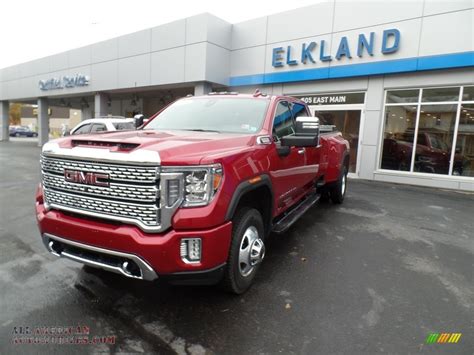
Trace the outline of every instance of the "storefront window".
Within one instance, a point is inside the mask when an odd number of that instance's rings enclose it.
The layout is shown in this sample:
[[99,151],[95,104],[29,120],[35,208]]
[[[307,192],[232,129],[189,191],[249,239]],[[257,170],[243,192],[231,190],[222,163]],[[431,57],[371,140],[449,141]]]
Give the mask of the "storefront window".
[[[416,89],[387,91],[385,109],[382,154],[380,166],[383,169],[421,173],[469,176],[474,176],[474,103],[461,101],[474,101],[474,86],[467,86],[463,88],[457,87]],[[457,130],[457,137],[453,136]]]
[[411,166],[412,153],[416,120],[417,106],[388,106],[385,111],[385,125],[383,145],[382,168],[393,170],[409,171]]
[[474,86],[468,86],[464,87],[462,98],[463,101],[474,101]]
[[409,103],[418,102],[419,98],[419,89],[415,89],[417,90],[402,90],[388,91],[387,94],[387,103]]
[[457,109],[457,104],[450,104],[448,105],[421,105],[418,132],[418,138],[415,157],[414,171],[421,172],[439,174],[448,174],[450,165],[452,142]]
[[448,88],[442,88],[424,89],[422,96],[422,102],[440,102],[459,101],[460,87],[450,87]]
[[459,124],[456,145],[453,169],[453,175],[457,175],[474,177],[474,104],[462,104],[461,108]]

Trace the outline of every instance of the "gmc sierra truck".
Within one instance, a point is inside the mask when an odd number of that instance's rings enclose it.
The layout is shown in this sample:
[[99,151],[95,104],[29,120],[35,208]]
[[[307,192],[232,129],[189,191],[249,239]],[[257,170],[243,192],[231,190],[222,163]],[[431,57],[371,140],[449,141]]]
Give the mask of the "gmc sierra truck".
[[204,96],[182,98],[169,105],[138,130],[65,137],[45,143],[41,156],[42,181],[36,192],[36,215],[41,236],[48,251],[55,255],[136,279],[149,280],[163,279],[182,284],[221,284],[229,291],[240,294],[250,286],[265,255],[265,240],[272,233],[283,233],[323,195],[336,203],[342,203],[346,192],[349,157],[349,143],[337,132],[320,132],[318,117],[312,117],[306,103],[291,97],[266,95],[257,91],[252,95],[229,93],[212,93]]

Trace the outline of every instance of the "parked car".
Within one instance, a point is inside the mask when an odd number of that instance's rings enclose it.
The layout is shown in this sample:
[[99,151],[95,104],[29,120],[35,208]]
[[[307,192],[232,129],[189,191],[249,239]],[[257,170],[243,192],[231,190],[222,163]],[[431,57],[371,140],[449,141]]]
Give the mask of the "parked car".
[[38,133],[31,130],[29,127],[25,126],[10,126],[9,129],[9,136],[14,137],[37,137]]
[[85,120],[81,122],[68,132],[66,131],[62,136],[85,134],[102,132],[109,131],[131,130],[135,129],[135,119],[129,118],[120,117],[114,116],[116,117],[103,117]]
[[[422,172],[440,174],[448,174],[450,163],[451,151],[447,144],[434,133],[419,131],[417,138],[417,145],[415,155],[414,170],[418,172]],[[405,171],[409,171],[413,148],[413,142],[414,132],[405,132],[390,138],[385,138],[384,141],[382,161],[382,168],[387,169],[393,169]],[[457,150],[454,157],[453,174],[458,175],[462,175],[467,161]]]
[[53,255],[70,259],[132,278],[144,280],[168,279],[175,283],[210,284],[220,282],[229,291],[240,294],[250,286],[265,255],[265,243],[270,233],[283,233],[317,202],[323,193],[335,203],[342,203],[346,194],[349,157],[349,144],[337,130],[320,134],[318,117],[311,117],[306,103],[291,97],[265,95],[257,92],[253,95],[225,93],[180,99],[163,110],[140,130],[62,138],[47,143],[43,146],[41,161],[43,179],[36,192],[36,213],[39,229],[45,246]]

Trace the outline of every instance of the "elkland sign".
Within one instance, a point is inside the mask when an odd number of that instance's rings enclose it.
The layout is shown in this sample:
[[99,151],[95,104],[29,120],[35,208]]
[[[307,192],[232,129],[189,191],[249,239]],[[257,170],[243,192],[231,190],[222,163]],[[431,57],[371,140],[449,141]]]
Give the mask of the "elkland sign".
[[81,87],[89,85],[89,77],[85,75],[79,74],[71,76],[64,76],[57,78],[52,78],[45,80],[39,80],[39,86],[40,90],[44,91],[51,90],[68,88]]
[[[316,63],[316,57],[322,62],[329,62],[334,59],[340,60],[344,57],[351,59],[353,54],[362,57],[367,54],[373,57],[375,49],[376,34],[373,31],[368,35],[362,33],[358,35],[357,43],[349,43],[348,38],[344,36],[340,38],[334,58],[330,51],[329,45],[324,39],[318,43],[314,41],[302,43],[301,48],[294,48],[291,46],[273,48],[272,53],[272,66],[276,68],[287,66],[296,66],[300,64]],[[399,49],[401,36],[399,29],[385,29],[382,34],[381,46],[378,48],[383,55],[394,53]]]

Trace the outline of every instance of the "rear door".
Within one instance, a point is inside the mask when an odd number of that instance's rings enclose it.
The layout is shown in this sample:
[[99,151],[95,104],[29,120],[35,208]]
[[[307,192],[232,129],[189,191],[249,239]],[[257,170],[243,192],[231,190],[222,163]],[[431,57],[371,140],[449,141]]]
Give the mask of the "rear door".
[[295,202],[301,195],[306,179],[304,168],[305,168],[305,150],[302,148],[291,147],[287,155],[278,154],[278,150],[285,149],[281,145],[281,137],[295,133],[294,119],[291,110],[291,104],[287,101],[278,101],[273,120],[273,125],[272,134],[276,149],[271,160],[272,162],[271,175],[275,194],[277,213],[281,213]]

